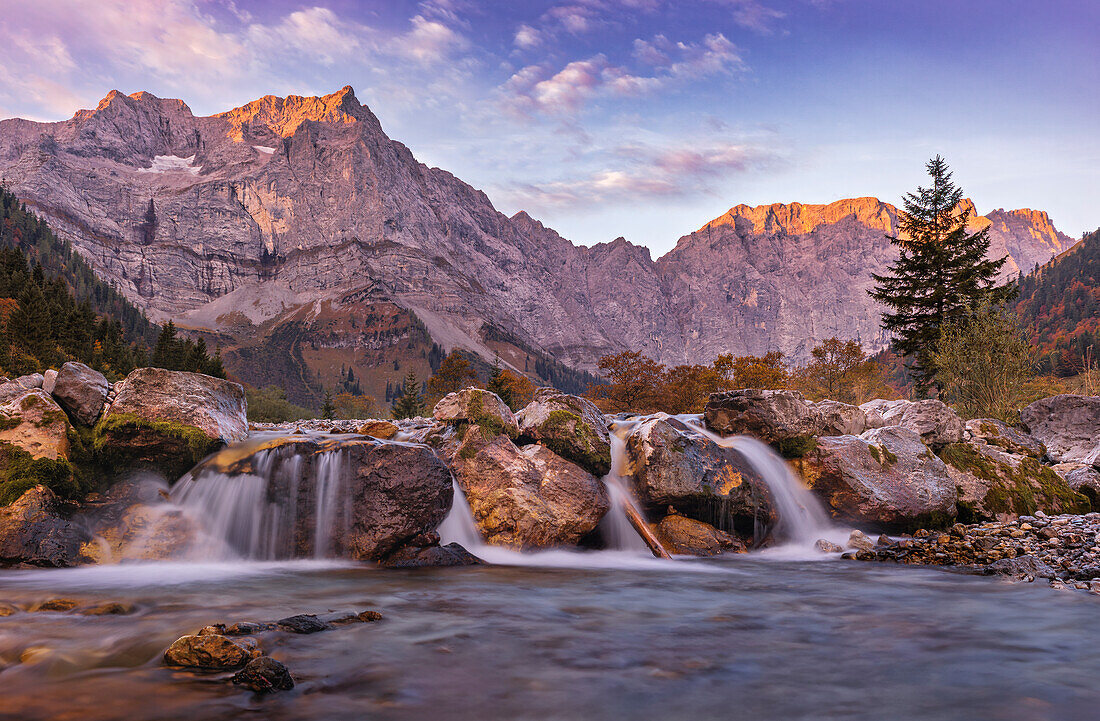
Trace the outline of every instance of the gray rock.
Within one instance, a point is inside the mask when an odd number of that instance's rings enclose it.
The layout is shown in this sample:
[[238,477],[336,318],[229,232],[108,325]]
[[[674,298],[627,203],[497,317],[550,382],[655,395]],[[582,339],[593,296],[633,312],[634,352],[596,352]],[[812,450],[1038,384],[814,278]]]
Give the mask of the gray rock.
[[49,369],[44,372],[44,377],[42,389],[46,392],[52,394],[58,373],[58,371],[54,369]]
[[611,455],[610,438],[604,416],[594,404],[583,398],[563,393],[553,388],[545,387],[537,390],[532,401],[515,415],[519,425],[520,443],[537,442],[546,446],[562,457],[575,463],[598,477],[605,476],[611,469]]
[[874,413],[870,422],[867,413],[857,406],[830,400],[825,400],[813,404],[814,408],[819,411],[822,417],[821,435],[857,435],[872,427],[879,427],[883,424],[880,414]]
[[294,680],[286,666],[278,661],[266,656],[262,656],[248,662],[243,669],[232,677],[232,683],[246,687],[257,693],[263,693],[281,690],[291,690],[294,686]]
[[1043,578],[1050,579],[1058,577],[1056,572],[1033,555],[1025,555],[1012,558],[1000,559],[988,565],[986,569],[989,573],[1017,578]]
[[899,426],[917,433],[925,444],[934,448],[939,448],[951,443],[961,442],[963,438],[964,426],[962,421],[954,411],[939,400],[928,399],[914,402],[904,401],[891,406],[882,412],[883,426]]
[[993,419],[973,419],[965,422],[965,429],[972,441],[980,442],[999,447],[1011,453],[1041,458],[1045,453],[1045,448],[1041,442],[999,420]]
[[308,614],[300,614],[293,616],[281,619],[276,622],[277,627],[281,630],[299,634],[311,634],[327,630],[331,627],[324,622],[320,621],[316,615]]
[[13,382],[21,386],[26,389],[42,389],[45,379],[43,374],[38,373],[37,373],[17,377]]
[[824,421],[821,411],[806,401],[802,394],[796,391],[745,389],[713,394],[705,405],[704,416],[707,427],[721,435],[744,434],[753,436],[767,443],[817,435],[822,432]]
[[84,364],[75,362],[66,362],[57,373],[53,391],[53,396],[58,402],[76,421],[85,425],[93,425],[104,408],[108,393],[108,383],[105,376]]
[[449,394],[439,401],[433,409],[433,419],[451,424],[460,423],[469,423],[481,426],[495,433],[503,432],[513,439],[518,436],[519,430],[516,418],[509,407],[495,393],[475,388],[469,388]]
[[1048,456],[1056,463],[1077,462],[1089,465],[1100,465],[1100,397],[1063,394],[1042,399],[1029,405],[1021,411],[1021,420],[1030,435],[1045,445]]

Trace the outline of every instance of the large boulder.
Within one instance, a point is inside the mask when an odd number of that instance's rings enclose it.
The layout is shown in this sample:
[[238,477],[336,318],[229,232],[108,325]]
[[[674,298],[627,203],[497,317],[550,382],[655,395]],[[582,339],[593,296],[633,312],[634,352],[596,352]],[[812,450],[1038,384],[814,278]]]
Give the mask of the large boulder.
[[626,449],[633,472],[634,489],[640,501],[650,509],[663,511],[667,506],[673,506],[683,515],[726,528],[733,528],[741,535],[760,541],[779,520],[770,490],[740,450],[719,445],[674,419],[652,418],[636,426],[626,438]]
[[819,435],[858,435],[871,428],[883,426],[882,417],[877,413],[869,414],[859,407],[841,402],[829,400],[823,400],[812,405],[821,415],[822,423]]
[[608,493],[602,482],[580,467],[562,458],[547,448],[537,444],[519,448],[503,433],[487,439],[479,427],[467,427],[452,450],[452,470],[469,503],[475,522],[488,543],[516,548],[529,549],[576,545],[580,539],[595,529],[610,507]]
[[202,374],[153,368],[141,368],[132,372],[120,383],[116,397],[96,427],[96,449],[116,471],[125,468],[153,468],[170,477],[177,477],[211,452],[222,446],[244,440],[248,434],[245,399],[242,387],[238,384]]
[[1086,513],[1092,508],[1089,500],[1071,488],[1065,479],[1033,457],[1009,452],[1000,447],[982,443],[962,443],[947,446],[940,451],[940,457],[946,462],[949,474],[957,488],[959,512],[965,522],[984,520],[1005,520],[1042,511],[1049,514]]
[[744,434],[753,436],[768,444],[820,435],[823,427],[822,414],[797,391],[744,389],[712,394],[704,407],[704,417],[707,427],[721,435]]
[[739,539],[706,523],[675,513],[671,513],[654,526],[654,533],[665,549],[676,555],[713,556],[726,552],[742,553],[746,551],[745,544]]
[[1095,467],[1079,463],[1065,463],[1055,465],[1051,469],[1064,479],[1071,489],[1088,497],[1092,504],[1094,511],[1100,511],[1100,472]]
[[70,425],[64,412],[51,396],[40,389],[35,388],[27,389],[9,382],[0,389],[0,443],[10,444],[28,453],[34,458],[44,458],[52,460],[67,460],[70,452],[69,431]]
[[1038,400],[1021,410],[1021,421],[1030,435],[1044,444],[1049,458],[1058,463],[1076,462],[1100,466],[1100,397],[1063,394]]
[[954,411],[941,401],[933,399],[916,401],[899,401],[881,412],[884,426],[898,426],[912,431],[919,435],[925,444],[934,448],[940,448],[948,444],[961,442],[963,438],[964,426],[962,421]]
[[57,373],[53,386],[53,396],[64,409],[79,423],[86,425],[93,425],[103,410],[108,394],[109,385],[105,376],[84,364],[75,362],[66,362]]
[[479,388],[469,388],[447,395],[437,403],[433,410],[433,418],[452,426],[475,425],[481,427],[487,436],[503,433],[514,439],[518,436],[519,430],[517,420],[508,405],[494,393]]
[[606,475],[611,469],[611,452],[610,439],[605,420],[600,410],[590,401],[576,396],[565,394],[553,388],[544,387],[537,390],[531,403],[517,413],[516,418],[519,424],[520,443],[537,442],[549,448],[559,455],[579,465],[598,477]]
[[67,567],[82,562],[81,545],[92,538],[81,526],[66,519],[59,513],[57,495],[41,484],[25,492],[16,501],[5,507],[0,507],[0,565],[22,564],[51,567]]
[[[422,534],[432,533],[445,517],[452,503],[453,486],[449,469],[427,445],[382,441],[365,437],[325,439],[314,436],[292,436],[244,446],[249,453],[238,453],[238,446],[225,449],[188,474],[173,491],[173,498],[202,521],[204,515],[221,518],[238,553],[284,558],[330,556],[368,561],[379,561]],[[270,509],[267,519],[258,519],[249,507],[240,518],[226,518],[220,506],[221,497],[206,484],[225,483],[225,476],[252,476],[260,472],[267,481],[263,492]],[[264,538],[257,548],[255,537]]]
[[997,419],[982,418],[966,421],[965,428],[971,443],[982,443],[1001,448],[1010,453],[1030,456],[1036,458],[1042,458],[1047,451],[1041,442]]
[[819,437],[816,447],[796,463],[808,486],[828,503],[833,516],[845,522],[863,524],[889,530],[905,530],[920,526],[942,525],[955,516],[956,489],[945,464],[926,447],[917,433],[903,427],[889,426],[867,431],[858,436]]

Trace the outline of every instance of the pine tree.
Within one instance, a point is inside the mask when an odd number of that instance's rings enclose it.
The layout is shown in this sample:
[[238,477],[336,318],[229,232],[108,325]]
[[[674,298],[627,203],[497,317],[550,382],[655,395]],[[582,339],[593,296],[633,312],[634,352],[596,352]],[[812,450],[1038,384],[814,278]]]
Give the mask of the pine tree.
[[970,308],[986,298],[995,303],[1007,299],[1014,286],[995,288],[992,282],[1007,259],[985,259],[990,246],[987,227],[975,233],[967,233],[970,210],[957,211],[964,191],[954,184],[946,162],[938,155],[926,165],[933,185],[907,194],[904,200],[905,211],[899,214],[899,235],[886,237],[899,249],[899,257],[885,275],[873,274],[876,285],[869,295],[889,308],[882,316],[882,327],[894,336],[893,346],[900,355],[909,357],[919,390],[925,393],[937,383],[933,354],[942,326],[962,319]]
[[415,373],[411,369],[405,378],[400,395],[394,400],[391,412],[393,419],[410,418],[422,416],[428,411],[424,398],[424,388],[417,381]]
[[324,419],[330,420],[335,418],[336,409],[333,400],[331,391],[327,390],[325,392],[324,399],[321,411],[321,417]]

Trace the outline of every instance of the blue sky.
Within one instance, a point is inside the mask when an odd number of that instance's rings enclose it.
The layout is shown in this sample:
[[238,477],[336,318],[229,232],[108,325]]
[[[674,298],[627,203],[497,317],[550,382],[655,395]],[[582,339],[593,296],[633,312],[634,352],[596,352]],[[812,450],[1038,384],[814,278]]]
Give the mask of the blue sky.
[[391,136],[409,146],[417,157],[480,187],[507,214],[524,208],[570,239],[589,244],[624,236],[662,255],[682,236],[739,203],[823,202],[870,194],[892,202],[922,181],[923,162],[942,153],[979,209],[1030,207],[1047,210],[1060,228],[1074,237],[1100,225],[1100,42],[1100,2],[1047,0],[564,0],[560,2],[487,2],[483,0],[258,2],[245,0],[8,0],[0,33],[0,116],[58,120],[95,103],[112,88],[183,98],[198,115],[225,110],[265,94],[324,94],[351,83]]

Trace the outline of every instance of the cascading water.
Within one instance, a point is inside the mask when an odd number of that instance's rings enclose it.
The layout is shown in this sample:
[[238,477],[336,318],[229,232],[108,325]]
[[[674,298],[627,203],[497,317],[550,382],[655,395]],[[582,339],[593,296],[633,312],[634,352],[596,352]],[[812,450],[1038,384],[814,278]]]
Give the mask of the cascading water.
[[[184,513],[194,519],[205,535],[197,552],[205,558],[243,558],[255,560],[272,560],[307,557],[330,558],[338,555],[337,540],[350,524],[343,452],[336,447],[306,455],[301,453],[292,439],[262,439],[278,442],[269,448],[262,447],[249,455],[240,455],[250,463],[247,472],[226,473],[219,465],[217,457],[193,470],[178,482],[170,494],[170,501]],[[229,449],[238,461],[237,449]]]
[[610,509],[600,523],[599,529],[607,549],[648,553],[649,549],[629,520],[626,508],[631,507],[640,514],[637,503],[624,480],[629,464],[626,454],[624,438],[615,431],[611,435],[612,468],[603,481],[608,491],[611,503]]

